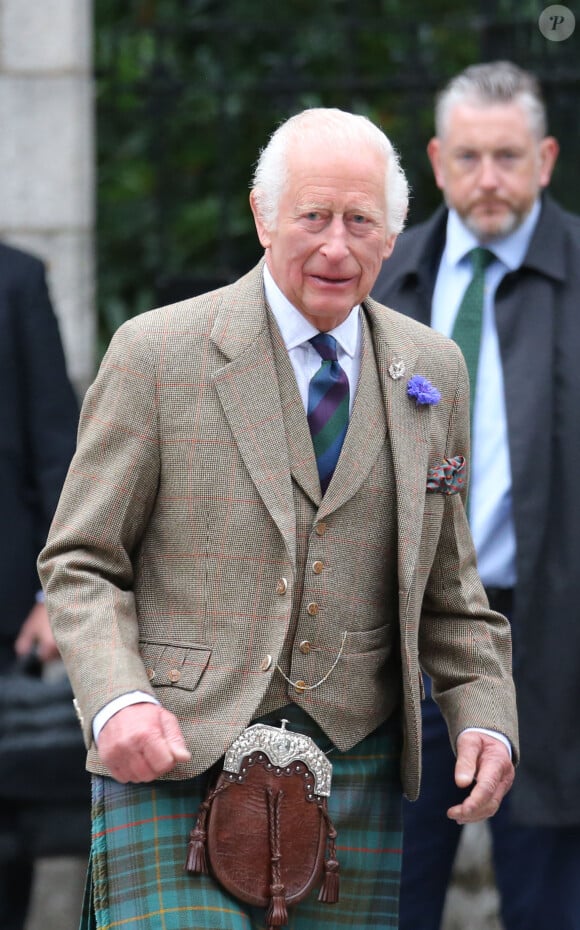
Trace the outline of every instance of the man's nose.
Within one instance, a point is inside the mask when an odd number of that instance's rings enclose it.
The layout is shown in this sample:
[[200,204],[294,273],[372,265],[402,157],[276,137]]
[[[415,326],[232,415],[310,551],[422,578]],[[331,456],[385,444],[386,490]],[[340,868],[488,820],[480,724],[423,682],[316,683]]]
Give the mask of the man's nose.
[[321,246],[320,250],[326,257],[335,261],[342,259],[349,253],[349,249],[347,239],[347,232],[343,218],[335,215],[332,220],[326,227],[324,240]]
[[480,168],[479,181],[480,186],[486,189],[495,189],[498,185],[498,168],[492,155],[484,155],[481,160]]

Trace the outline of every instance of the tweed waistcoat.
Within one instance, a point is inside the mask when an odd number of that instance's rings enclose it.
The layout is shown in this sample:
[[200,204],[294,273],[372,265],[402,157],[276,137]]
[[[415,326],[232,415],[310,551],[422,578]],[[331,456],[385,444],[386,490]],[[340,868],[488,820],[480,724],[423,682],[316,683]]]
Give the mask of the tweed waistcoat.
[[[400,691],[396,574],[395,482],[385,416],[382,421],[382,443],[373,453],[368,478],[351,501],[320,521],[316,518],[320,499],[308,493],[317,480],[316,465],[305,413],[288,355],[274,321],[269,319],[289,451],[297,529],[296,575],[291,621],[275,675],[256,716],[270,712],[293,700],[310,714],[340,749],[352,746],[382,723],[398,704]],[[348,429],[356,439],[357,425],[369,409],[384,409],[369,327],[364,323],[360,379]],[[349,537],[361,540],[355,565],[348,540],[349,556],[345,555],[339,526],[348,526]],[[350,560],[349,591],[345,593],[336,582],[345,558]],[[349,481],[340,458],[333,481]],[[362,445],[359,452],[362,463],[369,451]]]

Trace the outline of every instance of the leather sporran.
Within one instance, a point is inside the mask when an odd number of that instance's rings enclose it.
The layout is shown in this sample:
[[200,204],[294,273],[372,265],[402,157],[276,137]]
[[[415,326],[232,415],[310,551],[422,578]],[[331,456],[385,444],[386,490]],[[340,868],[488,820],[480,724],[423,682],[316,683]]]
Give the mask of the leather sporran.
[[288,731],[284,719],[280,728],[257,723],[246,729],[226,753],[222,771],[199,809],[195,826],[190,835],[186,868],[189,872],[211,874],[228,892],[247,904],[268,908],[266,918],[269,928],[281,927],[288,922],[287,907],[299,902],[323,879],[319,900],[328,903],[338,902],[339,867],[335,848],[336,832],[327,813],[327,798],[330,793],[332,767],[327,757],[308,736]]

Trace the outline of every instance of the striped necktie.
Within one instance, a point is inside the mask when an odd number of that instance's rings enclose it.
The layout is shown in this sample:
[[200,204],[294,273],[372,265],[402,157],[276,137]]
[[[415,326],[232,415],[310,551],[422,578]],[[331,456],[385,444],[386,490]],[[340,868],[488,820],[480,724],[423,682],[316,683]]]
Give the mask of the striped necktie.
[[323,360],[321,366],[310,381],[309,387],[307,416],[314,447],[323,495],[328,487],[338,460],[348,426],[349,410],[349,385],[347,376],[337,360],[337,344],[335,338],[327,333],[320,333],[309,340]]
[[466,362],[470,385],[470,422],[473,423],[473,413],[480,347],[483,313],[485,278],[485,271],[489,263],[494,259],[494,255],[487,249],[480,247],[476,247],[469,253],[472,264],[472,278],[465,291],[459,307],[451,336],[461,349]]

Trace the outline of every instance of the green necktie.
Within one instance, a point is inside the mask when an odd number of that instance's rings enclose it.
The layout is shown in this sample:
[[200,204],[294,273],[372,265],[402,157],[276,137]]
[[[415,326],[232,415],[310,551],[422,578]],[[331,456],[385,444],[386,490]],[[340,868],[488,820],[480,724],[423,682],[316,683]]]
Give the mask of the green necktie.
[[480,247],[475,247],[470,253],[473,271],[472,278],[464,293],[456,318],[451,336],[461,349],[466,362],[470,385],[470,423],[472,424],[480,346],[484,298],[485,272],[487,265],[494,259],[494,255],[487,249]]

